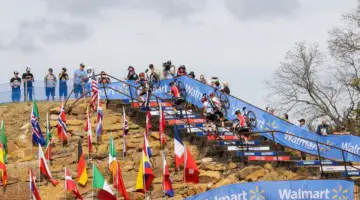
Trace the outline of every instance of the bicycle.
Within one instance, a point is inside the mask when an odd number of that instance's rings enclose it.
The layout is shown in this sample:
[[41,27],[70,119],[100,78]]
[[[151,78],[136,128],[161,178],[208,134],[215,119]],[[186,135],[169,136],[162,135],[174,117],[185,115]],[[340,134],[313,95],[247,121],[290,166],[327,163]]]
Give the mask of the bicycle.
[[160,78],[158,74],[152,72],[149,77],[148,73],[148,69],[147,68],[145,72],[147,77],[148,83],[150,88],[154,89],[158,89],[160,86]]

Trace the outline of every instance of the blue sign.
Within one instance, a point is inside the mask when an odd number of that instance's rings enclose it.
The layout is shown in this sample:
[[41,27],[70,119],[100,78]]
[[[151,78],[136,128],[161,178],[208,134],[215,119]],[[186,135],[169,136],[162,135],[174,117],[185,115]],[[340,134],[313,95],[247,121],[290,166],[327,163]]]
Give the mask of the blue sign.
[[347,200],[354,199],[354,182],[345,180],[303,180],[299,181],[287,181],[265,182],[257,182],[236,184],[225,186],[194,196],[185,199],[187,200],[291,200],[328,200],[326,199]]
[[[234,111],[240,110],[244,107],[254,112],[257,118],[257,126],[255,130],[260,132],[264,131],[263,136],[272,139],[272,134],[266,131],[276,130],[284,132],[289,134],[278,133],[274,133],[274,136],[277,143],[300,151],[315,155],[319,153],[322,157],[330,159],[343,160],[354,162],[360,162],[360,137],[349,135],[345,135],[341,136],[337,135],[325,136],[321,136],[311,132],[306,131],[297,126],[268,113],[246,102],[232,96],[223,94],[228,98],[230,106],[227,110],[227,119],[235,119]],[[187,77],[180,77],[176,80],[182,83],[186,89],[186,101],[202,109],[203,105],[201,99],[204,93],[208,94],[215,90],[210,86],[202,83],[194,79]],[[111,92],[111,89],[106,88],[108,99],[129,99],[130,96],[137,97],[138,92],[135,88],[130,87],[123,83],[113,83],[108,86],[113,87],[125,94],[123,95],[117,92]],[[171,98],[168,93],[170,89],[169,84],[171,80],[162,80],[159,88],[153,92],[157,96],[164,99],[168,99]],[[321,143],[326,144],[340,148],[341,149],[333,148],[321,144],[317,145],[317,143],[311,141],[317,141]],[[137,85],[133,82],[127,82],[135,87]],[[341,148],[352,153],[346,152],[342,153]],[[102,98],[106,98],[105,97],[102,91],[101,94]]]

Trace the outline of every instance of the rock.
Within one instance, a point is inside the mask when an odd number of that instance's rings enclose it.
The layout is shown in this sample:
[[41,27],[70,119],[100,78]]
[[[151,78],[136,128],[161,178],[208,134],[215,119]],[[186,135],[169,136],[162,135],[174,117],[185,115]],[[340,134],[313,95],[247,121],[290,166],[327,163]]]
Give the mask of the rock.
[[141,127],[137,124],[130,124],[129,126],[129,130],[136,130],[140,128]]
[[200,182],[203,183],[211,183],[209,182],[215,183],[221,179],[221,173],[217,171],[207,171],[201,170],[200,173]]
[[233,162],[230,162],[229,164],[229,168],[230,170],[235,169],[237,168],[237,164]]
[[238,180],[235,174],[233,174],[229,176],[219,181],[219,182],[212,186],[213,189],[223,186],[236,183]]
[[176,190],[176,191],[186,187],[187,185],[183,183],[179,183],[181,184],[173,184],[173,189]]
[[20,130],[25,131],[30,129],[31,125],[30,123],[27,123],[23,125],[20,129]]
[[97,148],[97,152],[101,154],[101,153],[105,153],[109,151],[108,147],[109,149],[109,144],[100,144]]
[[50,111],[49,111],[52,116],[54,113],[54,115],[58,115],[60,112],[60,108],[59,107],[55,107],[55,108],[50,109]]
[[58,116],[60,115],[56,114],[51,114],[50,116],[50,120],[57,121],[58,120]]
[[25,162],[27,161],[31,161],[36,158],[33,157],[35,156],[30,155],[26,156],[25,156],[17,161],[17,163]]
[[143,193],[137,192],[133,192],[129,193],[129,199],[134,200],[143,200],[145,196]]
[[80,131],[83,131],[84,129],[84,127],[80,126],[68,126],[67,129],[68,132],[73,132],[78,131],[76,132]]
[[275,181],[279,180],[279,174],[275,171],[271,171],[270,173],[264,174],[266,175],[261,178],[258,180],[265,181]]
[[207,191],[208,185],[209,184],[192,184],[189,186],[189,190],[192,190],[196,193],[194,194],[199,194]]
[[249,182],[253,182],[257,181],[264,176],[265,176],[265,175],[267,172],[267,170],[262,168],[252,173],[245,178],[245,180]]
[[202,163],[208,163],[213,162],[213,158],[209,157],[205,157],[207,158],[203,158],[202,161],[201,159]]
[[[151,192],[151,194],[150,198],[152,199],[156,199],[164,197],[164,193],[161,189],[159,190],[155,189],[155,190]],[[162,187],[160,184],[160,189]]]
[[76,120],[67,120],[66,124],[69,126],[79,126],[84,125],[85,122],[84,121]]
[[237,177],[241,180],[246,178],[247,176],[253,172],[255,172],[255,171],[263,168],[259,166],[255,166],[251,165],[251,166],[246,167],[241,170],[240,171],[236,173]]
[[271,164],[267,163],[264,165],[264,168],[268,170],[269,172],[273,171],[273,168]]
[[279,179],[284,180],[291,180],[296,178],[297,176],[298,175],[290,171],[285,170],[287,171],[283,171],[282,173],[278,172],[279,174]]
[[152,150],[153,149],[160,149],[160,141],[150,141],[149,144]]
[[115,123],[120,123],[121,121],[119,116],[111,115],[105,115],[103,122],[104,126],[106,125],[117,124]]
[[111,132],[116,131],[122,130],[122,126],[119,122],[118,124],[111,124],[103,125],[103,130],[108,132],[109,131],[113,131]]
[[204,163],[200,166],[202,166],[201,168],[205,170],[218,171],[225,171],[226,168],[224,164],[220,163],[210,163],[204,164]]
[[160,139],[160,137],[158,132],[152,132],[150,135],[150,140],[152,140],[159,141]]
[[20,135],[15,141],[15,144],[20,148],[27,148],[31,146],[32,145],[31,138],[26,138],[28,137],[24,134]]

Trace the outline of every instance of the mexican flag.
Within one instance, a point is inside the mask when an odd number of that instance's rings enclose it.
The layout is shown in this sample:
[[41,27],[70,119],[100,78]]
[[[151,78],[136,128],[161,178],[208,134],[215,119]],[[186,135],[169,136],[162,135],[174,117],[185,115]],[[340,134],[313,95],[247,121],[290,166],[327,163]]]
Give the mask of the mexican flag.
[[105,180],[103,176],[94,164],[93,166],[93,188],[96,189],[100,189],[100,191],[98,194],[97,198],[101,200],[116,200],[116,198],[110,187],[106,181]]

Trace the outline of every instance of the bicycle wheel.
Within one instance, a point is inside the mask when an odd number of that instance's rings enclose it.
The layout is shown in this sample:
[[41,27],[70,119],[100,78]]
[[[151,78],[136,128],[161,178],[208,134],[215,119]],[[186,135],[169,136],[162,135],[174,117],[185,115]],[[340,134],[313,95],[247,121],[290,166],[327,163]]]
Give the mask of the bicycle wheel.
[[253,129],[256,128],[257,124],[257,119],[255,113],[251,111],[248,111],[247,116],[247,125]]
[[177,85],[181,94],[182,98],[186,101],[186,95],[187,97],[185,85],[180,81],[179,82],[178,80]]
[[227,96],[225,95],[227,94],[221,93],[220,96],[220,101],[222,105],[222,107],[226,108],[224,109],[229,109],[230,108],[230,104]]
[[160,87],[160,79],[158,75],[156,74],[154,74],[150,76],[150,84],[152,88],[157,89]]

